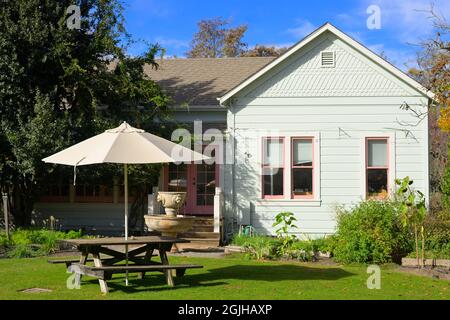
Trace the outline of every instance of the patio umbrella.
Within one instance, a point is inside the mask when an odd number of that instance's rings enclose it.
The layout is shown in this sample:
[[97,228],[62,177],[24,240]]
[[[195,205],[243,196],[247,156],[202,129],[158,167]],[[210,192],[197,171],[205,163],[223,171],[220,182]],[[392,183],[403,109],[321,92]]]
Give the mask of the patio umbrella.
[[[189,149],[165,139],[133,127],[124,121],[119,127],[105,131],[105,132],[90,138],[43,159],[44,162],[74,166],[74,185],[76,178],[76,166],[104,163],[117,163],[124,164],[124,168],[125,236],[126,241],[128,237],[128,164],[141,164],[197,161],[210,158]],[[128,253],[127,246],[126,247],[126,254]],[[125,281],[128,283],[128,276]]]

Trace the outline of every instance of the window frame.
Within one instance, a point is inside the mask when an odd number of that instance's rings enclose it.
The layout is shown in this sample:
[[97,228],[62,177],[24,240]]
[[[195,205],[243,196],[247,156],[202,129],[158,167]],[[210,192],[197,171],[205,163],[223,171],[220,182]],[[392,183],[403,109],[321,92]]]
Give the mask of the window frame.
[[[284,136],[268,136],[262,137],[261,160],[261,199],[284,199],[286,194],[286,190],[285,186],[286,180],[286,168],[285,170],[286,165],[285,160],[286,162],[285,151],[285,142],[286,140]],[[282,188],[283,192],[282,195],[264,195],[264,169],[268,168],[270,169],[274,168],[283,169],[282,177],[283,179]],[[265,154],[267,146],[265,142],[269,140],[280,140],[282,144],[282,150],[281,167],[277,167],[269,166],[265,165]]]
[[[390,136],[379,136],[375,137],[365,137],[365,162],[364,166],[365,170],[365,199],[383,199],[389,196],[389,191],[391,186],[390,180],[391,172],[391,163]],[[369,170],[386,170],[386,188],[387,196],[383,197],[382,195],[372,196],[369,195],[369,183],[368,179],[369,175]],[[386,141],[386,160],[387,166],[375,166],[369,167],[369,141],[375,141]]]
[[[290,149],[291,153],[290,162],[290,169],[291,173],[290,180],[290,199],[314,199],[315,197],[315,140],[315,136],[292,136],[290,140]],[[312,166],[294,166],[294,140],[310,140],[312,145]],[[303,169],[311,169],[312,191],[312,195],[295,195],[293,190],[294,180],[294,169]]]

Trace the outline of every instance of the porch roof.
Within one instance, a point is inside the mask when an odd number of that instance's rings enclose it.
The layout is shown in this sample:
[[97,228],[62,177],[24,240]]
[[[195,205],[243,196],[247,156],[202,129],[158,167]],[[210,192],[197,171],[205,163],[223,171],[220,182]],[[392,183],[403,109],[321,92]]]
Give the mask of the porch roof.
[[189,58],[165,59],[157,61],[159,65],[158,70],[152,69],[150,65],[146,65],[144,69],[145,73],[171,95],[174,100],[176,105],[205,106],[213,106],[219,104],[217,99],[272,61],[275,57],[241,57],[237,58]]

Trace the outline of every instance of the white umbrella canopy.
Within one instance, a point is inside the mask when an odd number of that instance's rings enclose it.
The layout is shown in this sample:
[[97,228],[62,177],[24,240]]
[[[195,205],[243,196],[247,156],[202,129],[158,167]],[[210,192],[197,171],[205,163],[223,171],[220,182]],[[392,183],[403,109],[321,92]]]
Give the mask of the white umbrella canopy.
[[85,140],[68,148],[43,159],[44,162],[76,166],[104,163],[140,164],[159,163],[178,162],[176,161],[188,162],[201,160],[209,158],[173,142],[133,127],[124,122],[119,127],[105,131],[105,132]]
[[128,239],[128,175],[127,164],[143,164],[158,163],[181,162],[190,162],[208,159],[210,158],[180,145],[133,127],[124,122],[119,127],[105,131],[105,132],[90,138],[43,159],[43,162],[75,166],[78,166],[103,163],[117,163],[124,164],[125,218],[125,239]]

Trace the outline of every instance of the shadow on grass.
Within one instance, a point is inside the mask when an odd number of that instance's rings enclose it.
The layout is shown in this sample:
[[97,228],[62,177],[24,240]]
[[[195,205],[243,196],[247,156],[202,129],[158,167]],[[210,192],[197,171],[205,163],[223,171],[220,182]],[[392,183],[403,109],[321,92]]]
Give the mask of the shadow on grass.
[[[152,274],[146,275],[145,279],[140,279],[132,278],[127,288],[124,283],[124,276],[118,277],[114,277],[113,280],[108,282],[109,287],[115,291],[131,292],[159,291],[174,290],[178,288],[201,287],[212,287],[230,284],[230,280],[255,281],[275,282],[277,281],[326,280],[332,281],[351,276],[356,274],[344,270],[340,268],[322,268],[293,265],[234,265],[220,268],[209,269],[199,273],[191,274],[187,271],[186,276],[179,278],[174,276],[175,287],[170,287],[166,286],[165,276]],[[91,280],[90,283],[99,283],[95,280]]]

